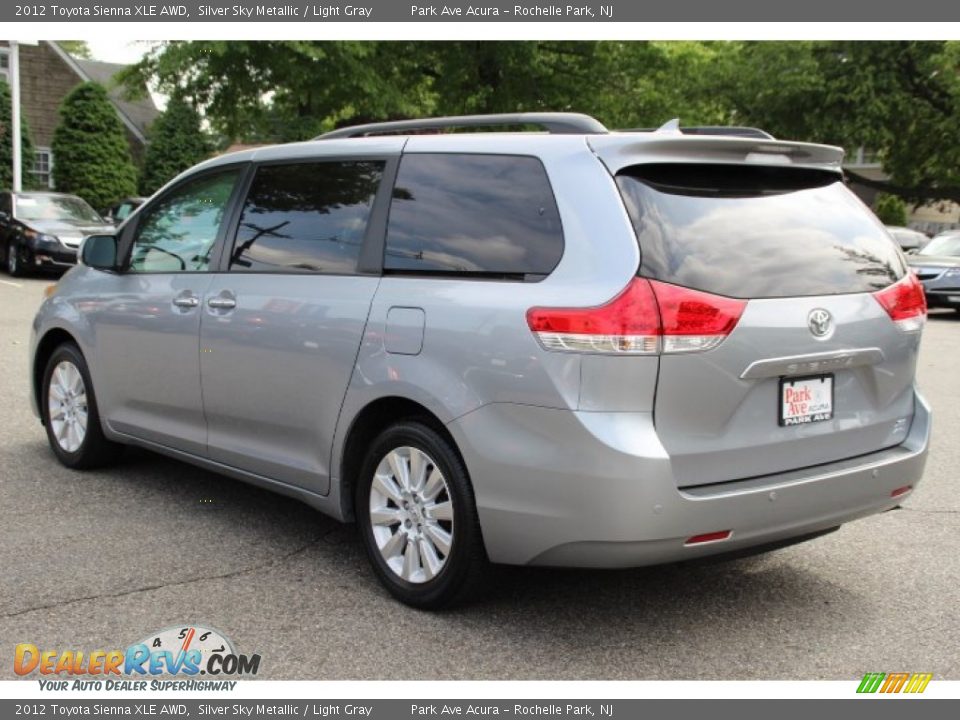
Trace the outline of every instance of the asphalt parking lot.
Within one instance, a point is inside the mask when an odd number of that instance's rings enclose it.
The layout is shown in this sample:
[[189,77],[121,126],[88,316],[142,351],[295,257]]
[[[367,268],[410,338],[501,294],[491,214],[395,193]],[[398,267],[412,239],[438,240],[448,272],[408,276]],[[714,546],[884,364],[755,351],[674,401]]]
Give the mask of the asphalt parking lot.
[[663,567],[626,571],[504,570],[487,598],[471,607],[437,614],[414,611],[392,601],[372,578],[352,527],[341,526],[294,501],[143,451],[129,451],[122,463],[106,471],[77,473],[57,464],[29,407],[27,372],[29,325],[49,280],[0,278],[0,679],[12,679],[13,645],[27,641],[49,649],[111,649],[133,643],[155,630],[184,623],[201,623],[222,630],[241,652],[260,652],[262,679],[859,679],[867,671],[933,672],[936,678],[960,679],[960,329],[960,314],[935,310],[925,332],[919,372],[921,386],[934,408],[934,438],[924,483],[901,510],[859,521],[821,539],[764,556],[708,565]]

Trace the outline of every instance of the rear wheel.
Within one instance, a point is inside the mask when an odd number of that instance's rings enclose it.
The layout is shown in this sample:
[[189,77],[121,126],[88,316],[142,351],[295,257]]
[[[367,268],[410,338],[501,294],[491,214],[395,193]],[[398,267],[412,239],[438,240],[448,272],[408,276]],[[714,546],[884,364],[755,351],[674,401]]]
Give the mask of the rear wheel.
[[471,485],[461,459],[448,441],[427,425],[413,420],[392,425],[374,441],[363,465],[356,489],[356,515],[368,557],[378,578],[395,597],[409,605],[429,610],[464,602],[476,593],[487,574],[488,567]]
[[60,462],[71,468],[84,469],[102,466],[114,460],[120,454],[121,446],[110,441],[103,435],[95,396],[86,363],[79,349],[70,343],[59,346],[51,355],[44,372],[40,404],[49,443]]

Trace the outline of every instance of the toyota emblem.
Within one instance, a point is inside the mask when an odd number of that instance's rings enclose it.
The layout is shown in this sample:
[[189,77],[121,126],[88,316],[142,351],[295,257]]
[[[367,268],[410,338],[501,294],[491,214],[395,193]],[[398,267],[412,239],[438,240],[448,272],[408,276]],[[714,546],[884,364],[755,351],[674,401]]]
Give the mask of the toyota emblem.
[[826,338],[832,333],[833,327],[832,315],[827,310],[820,308],[816,308],[809,313],[808,318],[808,327],[813,336],[820,338]]

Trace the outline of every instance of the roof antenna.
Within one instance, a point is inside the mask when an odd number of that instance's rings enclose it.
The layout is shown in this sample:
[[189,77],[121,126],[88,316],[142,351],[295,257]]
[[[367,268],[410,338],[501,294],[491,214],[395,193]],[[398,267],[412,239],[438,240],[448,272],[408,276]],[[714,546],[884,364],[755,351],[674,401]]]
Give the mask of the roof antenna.
[[666,122],[655,131],[656,133],[671,134],[677,135],[683,133],[680,129],[680,122],[679,118],[675,118]]

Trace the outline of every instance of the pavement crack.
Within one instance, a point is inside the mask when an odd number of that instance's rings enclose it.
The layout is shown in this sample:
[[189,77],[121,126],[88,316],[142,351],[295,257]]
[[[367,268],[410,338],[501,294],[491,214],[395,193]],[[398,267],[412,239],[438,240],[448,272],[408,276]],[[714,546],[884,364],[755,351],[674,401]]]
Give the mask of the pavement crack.
[[58,602],[33,607],[9,613],[0,614],[0,619],[14,618],[37,611],[56,609],[80,603],[109,598],[119,598],[169,588],[181,587],[205,581],[228,579],[260,571],[285,562],[305,552],[322,541],[329,535],[340,528],[336,525],[289,552],[252,566],[235,570],[217,575],[209,575],[177,581],[140,587],[120,592],[99,594],[65,600]]

